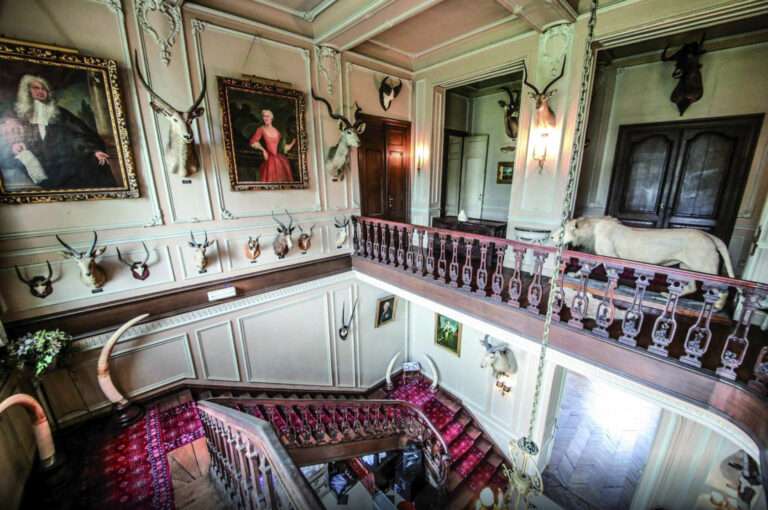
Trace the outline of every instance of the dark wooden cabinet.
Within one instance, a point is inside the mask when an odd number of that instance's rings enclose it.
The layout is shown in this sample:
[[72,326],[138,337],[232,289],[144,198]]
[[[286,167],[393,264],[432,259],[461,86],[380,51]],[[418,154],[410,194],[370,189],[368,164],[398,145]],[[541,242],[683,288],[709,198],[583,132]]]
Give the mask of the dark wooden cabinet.
[[432,219],[432,227],[496,237],[505,238],[506,234],[507,223],[498,221],[477,219],[469,219],[465,222],[460,222],[456,216],[445,216],[441,217],[436,217]]
[[358,162],[360,186],[361,211],[363,216],[375,217],[402,222],[408,222],[410,217],[409,182],[410,158],[411,149],[410,142],[411,123],[367,115],[360,115],[366,123],[366,129],[361,138],[361,144],[358,150]]
[[728,242],[731,235],[752,159],[763,115],[746,116],[667,123],[620,126],[607,213],[630,225],[655,228],[698,228],[707,231]]

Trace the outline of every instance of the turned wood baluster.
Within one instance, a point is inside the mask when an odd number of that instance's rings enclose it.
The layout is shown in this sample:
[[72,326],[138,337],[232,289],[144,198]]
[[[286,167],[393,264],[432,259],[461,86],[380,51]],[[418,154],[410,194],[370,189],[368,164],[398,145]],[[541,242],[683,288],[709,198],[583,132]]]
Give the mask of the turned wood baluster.
[[560,264],[557,275],[558,280],[553,302],[552,313],[552,320],[555,322],[560,322],[561,318],[561,313],[565,305],[564,280],[567,264],[564,259]]
[[443,282],[447,281],[445,279],[447,272],[446,249],[446,235],[442,233],[439,234],[440,244],[440,254],[437,266],[438,273],[439,279]]
[[403,267],[407,270],[412,270],[414,266],[414,257],[413,234],[413,228],[406,227],[407,237],[406,260],[406,266]]
[[366,240],[366,254],[365,252],[366,257],[372,258],[373,251],[372,240],[372,226],[371,222],[366,222],[366,233],[367,231]]
[[237,453],[236,460],[236,474],[237,480],[238,498],[244,508],[249,498],[249,494],[247,488],[247,461],[245,452],[246,448],[241,432],[238,431],[236,434],[234,447]]
[[597,326],[592,329],[592,333],[605,338],[610,338],[608,328],[614,323],[616,310],[614,299],[620,273],[623,271],[623,267],[606,264],[605,267],[608,280],[608,284],[602,299],[597,308],[595,321]]
[[473,278],[472,253],[474,242],[472,239],[464,239],[465,255],[464,265],[462,267],[462,285],[461,289],[467,291],[471,291],[471,286]]
[[261,455],[260,458],[260,468],[259,470],[261,474],[263,492],[265,497],[266,508],[270,509],[277,508],[277,504],[274,484],[273,481],[272,468],[265,456]]
[[353,227],[352,231],[353,237],[353,249],[356,254],[360,256],[362,248],[361,244],[362,242],[361,229],[361,223],[356,217],[352,217]]
[[514,266],[513,273],[508,282],[508,304],[516,308],[521,307],[520,299],[523,287],[522,278],[522,265],[526,250],[525,248],[513,247],[514,259]]
[[390,264],[395,265],[396,263],[395,236],[395,232],[397,231],[397,227],[393,224],[390,228],[390,236],[388,252],[388,258]]
[[435,261],[434,252],[434,234],[429,232],[427,234],[427,240],[428,248],[426,260],[426,277],[434,278]]
[[458,287],[459,263],[458,265],[458,253],[459,237],[452,235],[451,239],[452,245],[452,257],[451,262],[449,266],[450,286],[456,288]]
[[416,263],[415,272],[422,276],[423,276],[424,266],[424,229],[417,229],[418,237],[418,249],[416,257]]
[[379,233],[380,227],[379,223],[375,223],[374,226],[373,249],[371,256],[372,259],[375,260],[379,259],[380,254],[379,245],[380,247],[379,240]]
[[680,296],[688,283],[688,280],[667,277],[668,287],[668,294],[664,312],[655,320],[651,335],[652,345],[649,345],[648,351],[663,357],[668,357],[668,352],[667,347],[671,344],[674,339],[677,327],[677,321],[675,317],[677,304]]
[[683,346],[686,354],[678,358],[681,362],[698,368],[702,367],[700,359],[707,351],[711,342],[712,334],[710,326],[711,318],[714,311],[714,305],[719,298],[722,291],[727,291],[727,286],[721,285],[704,283],[703,287],[704,295],[704,302],[695,323],[688,329]]
[[641,330],[645,315],[642,307],[646,290],[650,283],[654,273],[635,269],[634,271],[635,279],[635,292],[632,304],[625,314],[622,324],[622,334],[618,340],[621,343],[633,347],[637,346],[636,339]]
[[579,287],[570,306],[571,318],[567,323],[571,326],[580,329],[584,327],[583,321],[587,313],[589,305],[589,295],[587,292],[587,288],[589,280],[589,276],[594,265],[581,261],[581,265],[579,271],[579,278],[580,280]]
[[750,290],[744,290],[743,294],[743,298],[740,304],[742,312],[740,318],[736,323],[733,332],[727,337],[721,353],[721,364],[716,371],[717,376],[733,381],[737,380],[737,375],[736,370],[740,367],[744,360],[749,346],[748,336],[751,325],[752,316],[762,297],[757,292]]
[[495,243],[496,257],[496,265],[494,273],[491,280],[493,294],[492,295],[492,299],[497,302],[502,302],[502,293],[504,286],[503,267],[503,263],[506,249],[506,245],[499,243]]
[[528,288],[527,297],[528,303],[527,310],[534,313],[539,314],[540,312],[540,304],[542,300],[543,290],[542,284],[541,282],[544,262],[548,254],[545,252],[534,251],[534,269],[533,278]]
[[489,245],[489,241],[480,241],[480,248],[481,256],[480,265],[476,275],[476,288],[475,293],[484,297],[486,296],[486,288],[488,280],[487,263],[487,254]]
[[764,346],[760,351],[757,357],[753,370],[753,379],[748,382],[748,386],[753,389],[764,395],[768,394],[768,346]]
[[382,227],[382,232],[380,250],[380,260],[386,264],[389,264],[388,255],[387,234],[389,229],[389,225],[383,224]]
[[263,494],[261,485],[259,481],[261,474],[259,471],[259,455],[251,443],[249,441],[248,446],[247,460],[248,458],[250,484],[249,491],[251,502],[251,508],[262,508],[261,501]]
[[404,268],[405,258],[405,250],[403,247],[403,234],[406,228],[398,228],[397,231],[398,238],[397,261],[399,268]]

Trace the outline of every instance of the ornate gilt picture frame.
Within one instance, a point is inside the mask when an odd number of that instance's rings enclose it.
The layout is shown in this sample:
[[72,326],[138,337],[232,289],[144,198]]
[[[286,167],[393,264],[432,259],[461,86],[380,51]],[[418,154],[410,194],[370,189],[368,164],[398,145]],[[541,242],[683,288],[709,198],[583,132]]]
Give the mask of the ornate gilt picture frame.
[[81,55],[77,51],[0,38],[0,180],[0,203],[16,204],[139,197],[140,193],[130,143],[125,110],[122,103],[117,62],[113,60]]
[[435,328],[434,343],[439,346],[447,350],[460,357],[461,353],[462,324],[455,320],[439,314],[435,314]]
[[287,88],[268,81],[238,79],[218,77],[219,100],[222,112],[223,132],[231,186],[233,191],[262,190],[302,189],[308,188],[307,141],[305,119],[306,101],[304,92]]

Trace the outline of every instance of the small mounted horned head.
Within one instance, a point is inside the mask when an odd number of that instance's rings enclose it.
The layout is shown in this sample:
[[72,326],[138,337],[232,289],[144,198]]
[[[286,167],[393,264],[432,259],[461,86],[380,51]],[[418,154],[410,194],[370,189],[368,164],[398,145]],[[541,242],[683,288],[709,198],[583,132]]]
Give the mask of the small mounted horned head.
[[119,248],[116,248],[119,261],[129,268],[134,279],[142,281],[147,279],[150,275],[148,263],[150,257],[150,253],[145,243],[141,242],[144,249],[145,255],[144,259],[141,261],[130,261],[123,258]]
[[700,41],[686,43],[676,52],[670,56],[666,56],[669,46],[665,47],[661,57],[662,62],[675,61],[675,68],[673,78],[679,80],[670,97],[671,101],[677,105],[680,116],[684,114],[685,110],[693,103],[701,99],[703,95],[703,84],[701,70],[700,57],[706,52],[703,48],[705,35],[702,34]]
[[279,259],[283,259],[293,247],[292,235],[296,227],[293,226],[293,218],[287,210],[284,211],[289,218],[290,222],[288,226],[283,223],[272,213],[273,220],[278,224],[277,231],[278,234],[273,241],[273,248],[275,253]]
[[255,238],[249,236],[248,240],[245,246],[245,251],[246,257],[251,263],[255,263],[261,254],[260,240],[261,234]]
[[190,238],[189,245],[194,251],[194,263],[198,273],[203,273],[207,272],[208,259],[206,254],[207,250],[214,242],[208,240],[207,230],[204,234],[204,240],[201,244],[197,242],[192,231],[190,231]]
[[382,81],[379,88],[379,98],[381,107],[384,111],[388,111],[395,98],[397,98],[401,91],[403,84],[403,80],[398,78],[399,81],[397,85],[394,85],[389,82],[390,78],[389,76],[385,76]]
[[550,105],[549,102],[552,97],[558,90],[550,90],[551,86],[563,77],[566,64],[566,60],[564,56],[562,67],[560,73],[546,85],[542,91],[541,91],[527,80],[528,72],[524,62],[524,67],[523,82],[534,91],[529,94],[536,102],[535,110],[536,108],[535,126],[538,128],[554,128],[556,124],[556,119],[555,114]]
[[349,158],[350,148],[355,147],[359,147],[360,143],[359,135],[363,134],[367,124],[358,119],[358,115],[363,111],[355,102],[355,111],[352,117],[352,121],[340,114],[334,113],[331,104],[324,98],[317,96],[312,89],[312,97],[316,100],[320,101],[326,106],[329,116],[339,122],[340,138],[336,145],[330,148],[328,155],[325,161],[326,170],[330,172],[334,180],[343,180],[345,170],[349,164]]
[[498,101],[499,106],[503,108],[504,112],[504,121],[505,131],[507,136],[514,139],[517,138],[519,123],[518,125],[519,111],[519,104],[520,94],[518,90],[514,92],[507,86],[501,88],[508,94],[508,102],[501,100]]
[[338,218],[334,217],[334,225],[337,230],[336,245],[337,249],[343,248],[348,236],[348,228],[350,221],[348,217],[342,217],[340,221]]
[[37,275],[29,279],[25,278],[18,266],[15,266],[16,272],[19,279],[28,286],[30,293],[35,297],[43,299],[50,295],[53,291],[52,281],[53,273],[50,262],[46,260],[48,272],[47,276]]
[[346,340],[349,334],[355,314],[358,303],[359,300],[356,300],[353,305],[352,309],[351,314],[347,322],[345,308],[346,303],[343,303],[342,308],[342,325],[338,332],[339,336],[342,340]]
[[300,232],[301,232],[297,242],[298,247],[302,254],[306,254],[310,250],[311,246],[311,241],[315,225],[313,224],[307,234],[300,225],[298,227]]
[[66,243],[57,235],[55,236],[58,241],[65,249],[62,253],[63,256],[76,262],[80,270],[80,276],[81,280],[85,285],[93,290],[101,289],[106,282],[106,274],[102,268],[97,264],[96,259],[102,255],[106,250],[106,245],[97,249],[98,235],[94,230],[93,235],[93,241],[90,248],[86,251],[81,252],[73,248]]

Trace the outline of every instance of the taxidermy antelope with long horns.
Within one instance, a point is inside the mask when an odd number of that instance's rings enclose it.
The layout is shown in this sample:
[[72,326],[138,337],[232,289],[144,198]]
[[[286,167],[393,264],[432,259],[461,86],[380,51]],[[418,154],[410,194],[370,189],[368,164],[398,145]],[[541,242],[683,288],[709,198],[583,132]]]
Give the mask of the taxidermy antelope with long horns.
[[346,340],[349,334],[355,314],[358,303],[359,300],[356,300],[353,305],[352,309],[351,314],[348,321],[346,320],[345,301],[342,305],[342,325],[338,331],[339,336],[342,340]]
[[557,90],[549,90],[557,81],[563,77],[566,63],[566,59],[564,58],[561,70],[558,76],[551,80],[541,91],[527,80],[527,67],[523,64],[524,68],[523,83],[533,90],[530,94],[531,98],[535,99],[536,103],[535,107],[536,111],[535,122],[535,127],[540,128],[554,128],[556,124],[556,119],[555,114],[550,105],[550,100]]
[[397,98],[401,91],[403,84],[402,79],[397,78],[399,81],[397,85],[389,84],[390,77],[386,75],[383,79],[379,88],[379,98],[381,107],[384,111],[388,111],[395,98]]
[[671,101],[677,105],[680,116],[684,114],[685,110],[693,103],[701,99],[703,95],[703,85],[701,71],[700,56],[706,52],[703,48],[704,35],[703,33],[700,41],[687,43],[671,56],[666,56],[669,46],[665,47],[661,57],[662,62],[675,61],[673,76],[678,82],[670,97]]
[[334,112],[332,107],[326,99],[318,96],[312,91],[312,97],[316,100],[321,101],[326,107],[330,117],[339,122],[340,138],[336,145],[332,146],[329,150],[325,163],[326,170],[330,172],[334,181],[343,180],[345,171],[349,165],[350,148],[360,146],[360,140],[359,135],[363,134],[367,125],[356,117],[363,111],[355,102],[355,111],[351,121],[342,115]]
[[246,257],[251,263],[255,263],[261,254],[260,240],[261,234],[254,239],[249,236],[248,240],[245,246],[245,251]]
[[150,253],[145,243],[141,242],[144,249],[145,255],[144,259],[141,261],[131,261],[123,258],[119,248],[116,248],[119,261],[128,267],[130,270],[134,279],[142,281],[147,279],[150,274],[148,263],[150,257]]
[[298,227],[300,232],[301,232],[297,242],[298,247],[302,254],[306,254],[311,248],[311,241],[315,225],[312,225],[308,233],[306,233],[300,225]]
[[504,123],[505,131],[507,136],[514,139],[517,138],[519,123],[518,125],[519,115],[519,103],[520,95],[518,91],[512,92],[509,87],[501,87],[507,94],[509,98],[508,102],[501,100],[498,101],[499,106],[503,108],[504,112]]
[[293,245],[292,235],[296,227],[293,226],[293,219],[286,209],[285,213],[289,216],[290,222],[288,226],[283,223],[272,213],[273,220],[278,224],[277,231],[278,234],[273,241],[273,249],[278,258],[279,259],[283,259],[289,252],[292,249]]
[[491,367],[494,378],[498,378],[503,375],[509,375],[516,372],[516,367],[510,359],[511,354],[509,348],[506,344],[495,345],[491,343],[489,335],[480,340],[481,345],[485,348],[486,353],[481,361],[480,368]]
[[98,240],[97,234],[94,230],[92,244],[89,250],[81,252],[74,249],[66,243],[57,235],[55,237],[66,250],[61,253],[65,257],[74,260],[77,264],[80,270],[80,277],[82,282],[88,287],[94,290],[101,289],[106,282],[106,274],[96,261],[106,250],[106,246],[99,248],[96,247]]
[[194,251],[194,255],[193,260],[198,273],[205,273],[207,270],[208,260],[206,250],[214,243],[208,240],[207,230],[204,234],[204,241],[201,243],[197,242],[192,231],[190,231],[190,240],[188,244]]
[[339,220],[338,218],[334,217],[334,225],[337,230],[336,245],[337,249],[341,249],[344,245],[348,237],[348,227],[350,222],[349,218],[343,217]]
[[188,110],[177,110],[153,90],[139,69],[138,56],[136,51],[135,56],[135,70],[141,84],[151,98],[150,103],[153,110],[167,119],[169,123],[169,131],[166,152],[166,163],[172,173],[181,173],[182,177],[187,177],[195,173],[199,170],[198,156],[195,150],[192,122],[204,113],[204,108],[200,106],[205,96],[207,83],[205,69],[203,69],[202,87],[199,95]]
[[48,272],[47,276],[38,275],[34,276],[30,279],[25,278],[18,266],[15,266],[16,272],[19,279],[28,286],[30,293],[35,297],[43,299],[50,295],[53,291],[52,282],[53,272],[50,262],[46,260]]

